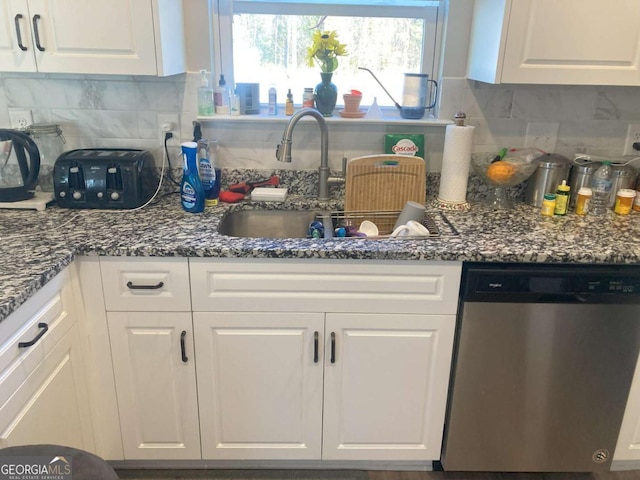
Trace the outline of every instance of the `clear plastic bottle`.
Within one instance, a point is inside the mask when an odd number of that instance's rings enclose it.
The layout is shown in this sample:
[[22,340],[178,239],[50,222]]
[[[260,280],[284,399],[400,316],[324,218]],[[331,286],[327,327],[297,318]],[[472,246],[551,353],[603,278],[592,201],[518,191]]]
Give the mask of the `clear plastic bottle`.
[[218,86],[215,88],[214,92],[215,114],[230,114],[230,96],[228,88],[227,88],[225,79],[223,74],[221,74]]
[[269,88],[268,95],[268,114],[271,115],[277,115],[277,91],[274,85]]
[[198,151],[198,172],[202,184],[204,195],[204,202],[206,207],[214,206],[218,204],[218,200],[220,189],[221,170],[216,165],[216,159],[218,146],[218,142],[215,140],[200,139],[197,141]]
[[609,207],[608,207],[612,186],[613,169],[612,169],[610,161],[603,161],[602,164],[594,174],[591,182],[592,194],[591,206],[589,213],[593,215],[601,215],[605,214]]
[[209,87],[209,84],[206,70],[200,70],[201,80],[201,84],[198,90],[198,116],[212,116],[214,113],[214,96],[213,89]]

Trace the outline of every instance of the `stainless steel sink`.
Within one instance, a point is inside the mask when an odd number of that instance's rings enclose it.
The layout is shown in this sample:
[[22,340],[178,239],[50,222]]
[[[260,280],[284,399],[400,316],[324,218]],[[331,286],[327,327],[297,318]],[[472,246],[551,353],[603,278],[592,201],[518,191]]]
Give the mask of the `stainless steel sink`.
[[228,213],[222,220],[218,228],[218,232],[223,235],[238,237],[267,238],[306,238],[310,223],[316,219],[318,212],[314,210],[239,210]]

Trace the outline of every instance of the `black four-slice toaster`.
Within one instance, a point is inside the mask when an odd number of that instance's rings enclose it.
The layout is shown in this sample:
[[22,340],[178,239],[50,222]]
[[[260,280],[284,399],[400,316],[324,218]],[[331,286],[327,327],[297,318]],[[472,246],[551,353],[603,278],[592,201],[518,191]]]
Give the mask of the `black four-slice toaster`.
[[151,199],[158,186],[158,177],[153,156],[147,150],[98,148],[73,150],[63,153],[56,161],[54,167],[54,185],[55,197],[59,206],[69,208],[131,209],[141,206]]

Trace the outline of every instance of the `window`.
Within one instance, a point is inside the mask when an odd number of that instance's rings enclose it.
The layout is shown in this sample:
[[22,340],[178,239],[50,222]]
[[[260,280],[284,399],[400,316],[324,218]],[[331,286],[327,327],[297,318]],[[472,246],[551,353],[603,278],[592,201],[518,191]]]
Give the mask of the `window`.
[[372,71],[397,102],[401,103],[404,72],[427,73],[433,79],[439,44],[437,40],[439,1],[415,0],[240,0],[212,0],[214,4],[215,72],[224,73],[230,84],[241,82],[260,83],[260,99],[265,103],[270,85],[277,88],[279,103],[283,103],[288,89],[292,91],[295,103],[300,104],[304,87],[313,87],[320,81],[319,66],[309,67],[306,61],[306,51],[315,29],[337,31],[340,42],[347,45],[348,56],[338,57],[339,65],[332,79],[342,94],[354,88],[363,92],[363,105],[371,104],[375,96],[380,106],[393,105],[392,101],[371,75],[357,67],[365,67]]

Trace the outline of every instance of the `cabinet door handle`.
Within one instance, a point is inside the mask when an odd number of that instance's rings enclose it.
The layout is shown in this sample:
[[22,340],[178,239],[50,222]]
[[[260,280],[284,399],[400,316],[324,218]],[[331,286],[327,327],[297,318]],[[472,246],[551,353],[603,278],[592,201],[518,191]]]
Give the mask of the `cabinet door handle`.
[[188,363],[188,358],[186,355],[186,350],[185,339],[187,332],[182,330],[181,335],[180,341],[181,349],[181,358],[184,363]]
[[32,20],[35,38],[36,46],[37,47],[39,51],[44,52],[45,48],[41,45],[40,40],[38,26],[38,21],[39,21],[41,17],[39,14],[35,14],[37,15],[34,15]]
[[19,342],[18,344],[18,348],[27,348],[32,346],[37,343],[48,330],[48,326],[46,323],[40,322],[42,323],[38,323],[38,328],[42,329],[40,331],[34,339],[28,342]]
[[335,363],[336,359],[335,354],[336,356],[336,339],[335,332],[331,332],[330,338],[331,336],[330,355],[330,361],[333,365]]
[[126,285],[128,289],[135,290],[154,290],[162,288],[165,284],[161,281],[155,285],[136,285],[129,281]]
[[15,19],[14,17],[17,40],[19,48],[23,51],[28,51],[27,47],[23,45],[21,35],[20,25],[20,21],[23,17],[23,15],[21,14],[16,14]]
[[315,330],[314,335],[314,355],[313,359],[314,363],[318,363],[319,359],[319,332]]

